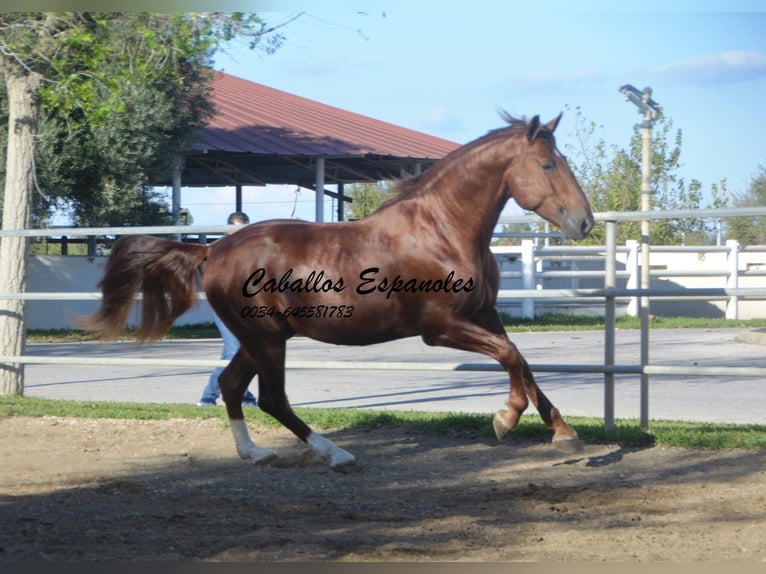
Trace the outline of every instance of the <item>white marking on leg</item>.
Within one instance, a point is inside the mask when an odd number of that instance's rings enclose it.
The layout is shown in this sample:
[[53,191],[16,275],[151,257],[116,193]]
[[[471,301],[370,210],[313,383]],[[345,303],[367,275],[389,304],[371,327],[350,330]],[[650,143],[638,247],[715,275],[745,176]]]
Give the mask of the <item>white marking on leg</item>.
[[307,443],[310,448],[321,457],[330,459],[330,466],[333,468],[339,468],[348,465],[354,464],[355,458],[352,454],[337,446],[331,441],[313,430],[307,438]]
[[511,432],[510,428],[505,422],[502,417],[501,413],[505,413],[508,411],[498,411],[495,415],[493,419],[493,426],[497,439],[501,441],[506,439]]
[[235,443],[236,449],[240,457],[244,459],[250,459],[255,463],[264,463],[272,460],[277,457],[276,453],[269,449],[258,447],[251,439],[244,419],[230,419],[230,426]]

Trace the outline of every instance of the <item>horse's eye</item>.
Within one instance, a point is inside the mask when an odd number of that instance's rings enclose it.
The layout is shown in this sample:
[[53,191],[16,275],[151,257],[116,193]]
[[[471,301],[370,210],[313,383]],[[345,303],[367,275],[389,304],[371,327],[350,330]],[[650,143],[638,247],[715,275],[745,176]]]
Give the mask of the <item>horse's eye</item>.
[[550,162],[546,162],[541,165],[541,168],[546,172],[550,171],[554,168],[554,164]]

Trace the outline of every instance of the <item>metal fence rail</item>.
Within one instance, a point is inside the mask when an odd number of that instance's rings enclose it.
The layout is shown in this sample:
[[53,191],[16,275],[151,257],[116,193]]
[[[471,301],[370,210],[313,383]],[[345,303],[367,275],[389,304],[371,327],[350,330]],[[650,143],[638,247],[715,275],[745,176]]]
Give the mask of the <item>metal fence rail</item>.
[[[766,208],[682,210],[658,212],[612,212],[596,214],[597,221],[607,223],[607,244],[605,248],[581,247],[577,256],[586,257],[606,253],[606,271],[603,289],[500,290],[499,298],[530,300],[541,299],[582,300],[603,299],[605,311],[604,364],[531,364],[535,371],[570,373],[604,373],[604,422],[607,429],[614,428],[614,374],[662,375],[692,375],[766,377],[766,368],[713,366],[680,367],[669,365],[615,365],[615,306],[617,298],[658,297],[720,299],[742,298],[766,299],[766,288],[616,289],[616,254],[620,248],[615,245],[616,224],[621,221],[653,219],[716,218],[742,216],[766,216]],[[235,230],[238,226],[163,226],[165,227],[71,228],[0,231],[0,237],[7,236],[35,237],[57,235],[70,236],[159,234],[168,235],[219,233]],[[116,366],[135,365],[158,367],[201,367],[210,368],[227,365],[226,361],[217,360],[57,357],[0,356],[0,364],[44,364]],[[439,363],[324,361],[288,361],[285,366],[290,369],[315,369],[477,371],[503,371],[502,366],[492,363]],[[66,293],[52,292],[28,292],[24,293],[0,293],[0,299],[47,300],[99,300],[101,292]],[[502,217],[498,224],[536,221],[529,217]],[[648,426],[648,401],[642,398],[641,415],[642,426]],[[642,327],[641,345],[648,344],[648,334]],[[750,274],[766,276],[766,272],[754,272]],[[204,294],[198,293],[198,299],[204,299]],[[642,397],[646,391],[642,386]]]
[[[632,365],[568,364],[540,364],[530,363],[531,370],[538,372],[571,373],[606,373],[636,375],[641,374],[691,376],[727,376],[766,377],[766,367],[728,367],[704,366]],[[286,369],[326,370],[403,371],[436,371],[505,372],[502,366],[496,363],[442,362],[404,362],[390,361],[382,362],[354,361],[310,360],[294,361],[286,360]],[[222,367],[228,365],[228,360],[158,359],[99,357],[4,356],[0,355],[0,363],[102,366],[137,366],[179,368],[197,367],[202,368]]]
[[[766,299],[766,288],[682,288],[624,289],[615,288],[611,289],[559,289],[533,290],[498,290],[498,298],[517,299],[521,298],[540,299],[571,299],[575,298],[592,299],[598,299],[608,297],[627,297],[644,296],[676,298],[681,297],[713,299],[723,299],[731,297],[747,298],[759,300]],[[103,295],[99,292],[42,292],[4,293],[0,292],[0,300],[100,300]],[[195,297],[200,300],[207,300],[204,292],[198,292]],[[137,294],[134,299],[139,300],[143,299],[143,294]]]

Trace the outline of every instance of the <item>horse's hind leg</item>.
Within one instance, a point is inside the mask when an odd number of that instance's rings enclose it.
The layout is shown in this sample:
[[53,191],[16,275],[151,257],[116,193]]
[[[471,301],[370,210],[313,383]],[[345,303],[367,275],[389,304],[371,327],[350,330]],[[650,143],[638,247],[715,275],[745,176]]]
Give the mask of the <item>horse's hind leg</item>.
[[285,341],[269,343],[260,340],[256,345],[250,345],[249,350],[256,359],[258,366],[259,393],[258,398],[259,407],[276,419],[310,447],[320,457],[329,461],[332,468],[337,469],[353,464],[355,460],[353,455],[336,445],[328,439],[313,430],[293,412],[285,392]]
[[583,444],[578,437],[576,431],[564,420],[559,411],[539,388],[536,383],[529,365],[524,360],[523,371],[524,387],[527,395],[537,410],[546,425],[554,430],[553,445],[558,449],[564,452],[578,452],[583,448]]
[[504,438],[517,426],[520,417],[527,407],[529,402],[524,386],[524,359],[516,347],[504,333],[501,334],[485,326],[457,316],[448,321],[444,331],[434,336],[422,337],[427,344],[446,346],[484,354],[497,360],[510,375],[510,392],[506,403],[508,410],[498,411],[493,422],[496,434],[500,440]]
[[[553,444],[556,448],[565,452],[576,452],[582,448],[582,444],[573,428],[565,422],[559,411],[539,388],[528,364],[521,354],[517,352],[517,359],[521,365],[521,381],[524,393],[533,404],[546,425],[554,430]],[[486,325],[489,330],[504,339],[508,339],[507,334],[498,313],[492,308],[484,313],[482,324]],[[494,428],[498,438],[503,439],[514,427],[506,426],[506,411],[501,411],[496,414],[494,421]],[[514,371],[511,371],[511,394],[507,404],[511,407],[514,394]],[[513,343],[508,340],[508,343],[514,347]]]
[[521,415],[531,400],[547,426],[554,430],[553,444],[560,450],[572,452],[582,447],[574,429],[566,423],[560,414],[538,387],[526,361],[513,343],[509,340],[501,321],[495,309],[489,309],[478,317],[476,322],[461,318],[455,318],[449,321],[446,330],[435,337],[425,341],[430,344],[437,344],[485,354],[494,358],[506,369],[510,378],[510,392],[506,404],[509,408],[497,412],[493,420],[493,427],[498,439],[503,440],[516,428]]
[[257,446],[250,436],[244,418],[242,406],[242,399],[250,382],[257,372],[257,368],[251,357],[240,348],[219,377],[219,384],[221,392],[227,411],[231,430],[239,456],[244,459],[249,459],[258,464],[263,464],[271,461],[277,456],[274,451]]
[[[521,368],[510,370],[511,376],[511,390],[506,404],[510,409],[498,411],[493,420],[493,426],[495,433],[499,440],[505,439],[511,431],[515,429],[521,413],[519,409],[518,389],[523,387],[523,392],[535,407],[546,425],[554,431],[552,443],[557,449],[566,452],[578,452],[582,447],[582,443],[579,439],[575,430],[564,420],[559,411],[539,388],[526,360],[518,353],[518,360],[521,364]],[[509,341],[510,345],[515,346]]]

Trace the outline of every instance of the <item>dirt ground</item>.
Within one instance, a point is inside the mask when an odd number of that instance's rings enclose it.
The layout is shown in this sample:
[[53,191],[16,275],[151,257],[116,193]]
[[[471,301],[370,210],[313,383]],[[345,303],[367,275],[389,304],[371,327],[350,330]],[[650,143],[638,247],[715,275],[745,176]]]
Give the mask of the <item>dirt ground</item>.
[[349,430],[326,435],[356,455],[358,464],[346,472],[336,472],[306,454],[306,448],[283,429],[252,428],[257,443],[279,451],[281,459],[270,466],[255,466],[236,457],[230,433],[223,420],[126,421],[93,419],[12,417],[0,421],[0,560],[41,559],[59,560],[340,561],[651,561],[766,560],[766,451],[698,451],[662,448],[630,450],[611,445],[589,445],[581,455],[565,455],[544,444],[512,441],[500,444],[487,438],[421,436],[409,429]]

